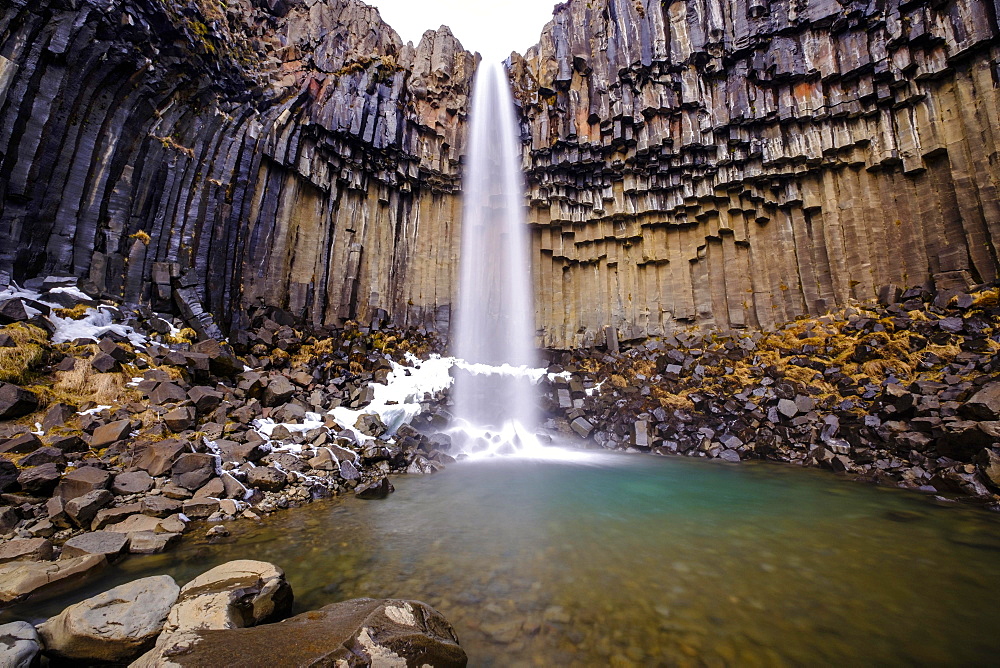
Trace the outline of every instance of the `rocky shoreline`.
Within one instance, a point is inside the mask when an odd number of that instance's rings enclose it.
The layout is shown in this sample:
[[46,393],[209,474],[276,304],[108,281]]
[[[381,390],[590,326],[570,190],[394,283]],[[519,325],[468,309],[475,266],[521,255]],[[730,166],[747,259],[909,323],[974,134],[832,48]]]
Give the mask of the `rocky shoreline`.
[[70,606],[37,626],[21,621],[0,625],[0,655],[6,667],[27,668],[35,664],[40,653],[61,665],[130,665],[135,667],[176,666],[239,665],[252,657],[253,665],[428,665],[442,667],[464,667],[468,660],[451,625],[435,610],[421,601],[360,599],[345,601],[291,617],[293,591],[282,570],[271,563],[239,559],[210,569],[181,587],[168,575],[142,578],[114,588]]
[[924,491],[942,498],[970,500],[1000,511],[1000,288],[982,285],[979,290],[886,289],[877,304],[857,303],[824,316],[800,318],[771,333],[749,332],[732,335],[684,333],[619,349],[614,342],[609,350],[587,349],[556,354],[550,372],[562,373],[547,396],[550,428],[588,440],[606,449],[708,457],[733,462],[762,459],[821,467],[862,480]]

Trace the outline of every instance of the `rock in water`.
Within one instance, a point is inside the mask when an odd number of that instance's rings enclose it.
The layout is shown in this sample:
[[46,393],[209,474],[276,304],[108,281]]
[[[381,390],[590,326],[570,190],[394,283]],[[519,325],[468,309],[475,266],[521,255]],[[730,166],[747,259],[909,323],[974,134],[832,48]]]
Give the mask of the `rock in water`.
[[107,565],[107,559],[102,555],[88,555],[52,562],[13,562],[0,566],[0,607],[25,599],[33,594],[42,593],[51,593],[55,591],[66,589],[95,574]]
[[[165,656],[172,655],[176,647],[184,645],[184,638],[193,631],[234,629],[280,620],[290,612],[293,600],[292,590],[281,569],[267,562],[248,560],[236,560],[218,566],[193,579],[182,588],[177,602],[168,613],[161,637],[157,641],[156,646],[136,661],[134,668],[161,666]],[[239,660],[246,661],[249,655],[243,655]]]
[[162,575],[138,580],[119,586],[69,607],[40,625],[37,630],[43,641],[46,655],[83,662],[109,662],[124,663],[134,659],[153,645],[162,628],[168,613],[177,599],[180,589],[170,576]]
[[34,627],[27,622],[21,621],[0,625],[0,667],[5,668],[29,668],[35,663],[35,659],[40,649],[39,637]]
[[417,601],[362,599],[353,599],[305,613],[276,624],[229,630],[198,630],[175,635],[163,647],[163,656],[168,658],[172,666],[210,666],[237,665],[252,657],[254,664],[265,666],[355,666],[461,668],[469,662],[452,627],[441,614],[426,604]]

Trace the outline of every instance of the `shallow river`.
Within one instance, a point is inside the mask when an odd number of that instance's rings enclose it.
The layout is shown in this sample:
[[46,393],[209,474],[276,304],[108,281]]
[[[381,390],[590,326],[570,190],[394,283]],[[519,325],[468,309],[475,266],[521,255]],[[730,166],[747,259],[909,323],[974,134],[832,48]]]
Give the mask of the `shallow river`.
[[[453,623],[472,666],[787,665],[981,665],[996,662],[1000,637],[1000,516],[967,507],[937,504],[923,495],[848,482],[827,473],[762,463],[729,464],[683,458],[596,454],[575,462],[504,460],[459,463],[432,477],[394,477],[397,492],[384,501],[333,500],[279,513],[260,524],[229,523],[234,535],[208,546],[199,527],[167,554],[126,559],[73,600],[138,577],[166,572],[183,582],[212,566],[237,557],[267,560],[284,568],[296,594],[296,612],[359,596],[415,598],[433,605]],[[56,613],[68,600],[24,606],[14,614],[37,618]]]

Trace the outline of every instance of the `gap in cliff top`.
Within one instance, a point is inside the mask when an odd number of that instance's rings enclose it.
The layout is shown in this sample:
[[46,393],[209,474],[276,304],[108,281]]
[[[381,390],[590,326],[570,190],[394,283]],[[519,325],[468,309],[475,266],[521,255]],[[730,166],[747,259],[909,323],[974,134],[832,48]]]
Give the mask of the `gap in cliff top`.
[[481,0],[426,0],[416,3],[411,0],[367,0],[367,3],[378,9],[384,21],[395,29],[403,40],[418,44],[423,33],[440,25],[446,25],[467,50],[479,52],[487,62],[498,62],[507,58],[513,51],[524,52],[538,41],[545,24],[551,20],[555,3],[538,2],[534,0],[509,0],[505,2],[485,2]]

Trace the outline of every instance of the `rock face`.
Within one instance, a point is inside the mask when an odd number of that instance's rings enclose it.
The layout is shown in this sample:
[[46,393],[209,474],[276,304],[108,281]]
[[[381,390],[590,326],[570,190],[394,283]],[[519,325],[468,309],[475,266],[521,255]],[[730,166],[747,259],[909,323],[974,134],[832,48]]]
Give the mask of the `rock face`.
[[440,613],[423,603],[414,601],[357,599],[331,605],[299,615],[277,624],[229,630],[204,630],[185,633],[175,637],[166,656],[173,666],[234,665],[251,656],[262,665],[432,666],[436,668],[459,668],[467,665],[467,657],[450,625]]
[[[751,0],[571,0],[558,5],[537,46],[511,58],[510,74],[521,111],[535,270],[536,318],[542,345],[567,348],[669,333],[683,327],[768,328],[793,318],[933,280],[938,291],[996,279],[1000,217],[996,145],[1000,130],[995,72],[996,6],[980,0],[800,0],[786,4]],[[85,279],[94,292],[183,314],[200,333],[219,337],[217,318],[232,329],[246,328],[250,306],[278,307],[314,326],[380,320],[447,330],[456,277],[464,123],[476,60],[445,28],[426,32],[418,45],[404,44],[373,9],[356,0],[137,2],[9,0],[0,20],[0,283],[63,270]]]
[[170,576],[163,575],[137,580],[114,588],[96,596],[68,607],[59,614],[40,625],[38,631],[48,654],[63,659],[91,662],[128,662],[153,645],[162,628],[168,613],[178,596],[180,589]]
[[769,327],[798,315],[820,313],[851,298],[875,298],[883,287],[916,285],[932,278],[941,290],[997,278],[1000,208],[994,191],[999,169],[990,162],[1000,124],[996,112],[999,99],[990,69],[992,42],[998,33],[994,4],[977,0],[927,2],[824,0],[773,2],[734,0],[571,0],[558,6],[538,45],[512,60],[511,77],[523,114],[534,251],[537,319],[545,344],[564,348],[602,342],[606,325],[628,338],[662,334],[689,324],[724,328]]
[[97,290],[160,308],[174,306],[204,333],[217,330],[210,311],[240,325],[241,306],[261,303],[281,307],[316,324],[370,318],[380,308],[402,323],[433,324],[450,305],[457,248],[457,168],[464,144],[463,122],[476,58],[463,49],[447,28],[426,32],[418,45],[404,44],[374,9],[354,0],[139,2],[11,0],[0,11],[0,164],[4,177],[0,196],[0,282],[63,270],[88,279]]

